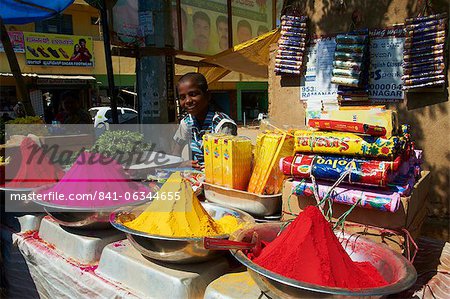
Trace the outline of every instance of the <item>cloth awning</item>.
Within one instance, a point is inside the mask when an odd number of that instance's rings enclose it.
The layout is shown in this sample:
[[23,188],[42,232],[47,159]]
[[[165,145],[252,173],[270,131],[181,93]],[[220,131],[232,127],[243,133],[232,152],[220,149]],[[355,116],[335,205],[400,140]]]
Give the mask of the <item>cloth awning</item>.
[[0,0],[0,16],[3,20],[4,24],[23,24],[30,23],[49,18],[63,11],[72,4],[75,0],[54,0],[50,1],[34,0]]
[[269,32],[247,41],[215,55],[201,60],[203,62],[214,64],[220,67],[199,67],[198,71],[202,73],[207,78],[208,82],[213,82],[219,80],[231,71],[242,73],[257,77],[268,78],[269,50],[270,45],[277,42],[280,36],[280,32],[278,28]]
[[[70,80],[96,80],[96,78],[92,76],[76,75],[48,75],[44,74],[28,73],[22,73],[22,76],[27,77],[32,77],[44,79],[49,79]],[[13,73],[0,73],[0,76],[9,77],[13,77]]]

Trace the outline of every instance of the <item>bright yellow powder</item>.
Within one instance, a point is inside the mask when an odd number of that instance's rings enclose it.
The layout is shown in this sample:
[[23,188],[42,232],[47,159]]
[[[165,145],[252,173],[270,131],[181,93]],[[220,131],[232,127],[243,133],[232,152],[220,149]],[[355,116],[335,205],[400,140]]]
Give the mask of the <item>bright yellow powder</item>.
[[[200,202],[193,192],[192,188],[188,182],[182,178],[180,173],[176,172],[170,176],[166,183],[162,187],[157,197],[142,214],[135,219],[124,223],[124,225],[132,229],[156,235],[176,237],[193,237],[216,236],[230,233],[238,228],[239,224],[236,218],[231,216],[225,216],[216,223],[204,209]],[[178,200],[174,200],[179,196]]]

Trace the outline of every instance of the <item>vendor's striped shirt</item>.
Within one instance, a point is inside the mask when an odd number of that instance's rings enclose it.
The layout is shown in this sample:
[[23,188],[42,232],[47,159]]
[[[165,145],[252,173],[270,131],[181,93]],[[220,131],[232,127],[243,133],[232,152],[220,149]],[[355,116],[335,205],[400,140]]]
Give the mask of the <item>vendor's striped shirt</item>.
[[[182,145],[188,144],[190,138],[190,143],[192,155],[192,159],[202,164],[204,163],[203,142],[203,136],[207,133],[216,133],[221,132],[226,134],[235,135],[237,134],[237,126],[233,120],[226,114],[209,110],[203,123],[201,125],[195,117],[189,114],[187,115],[181,120],[180,125],[173,139],[179,144]],[[220,129],[218,127],[220,123]],[[221,120],[226,120],[225,122]]]

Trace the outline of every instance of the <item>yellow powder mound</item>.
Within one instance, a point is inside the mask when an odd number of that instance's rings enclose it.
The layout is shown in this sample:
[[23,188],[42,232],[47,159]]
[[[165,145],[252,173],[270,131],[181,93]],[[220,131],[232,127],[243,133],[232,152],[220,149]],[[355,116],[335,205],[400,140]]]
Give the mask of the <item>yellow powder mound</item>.
[[239,229],[243,228],[244,224],[245,223],[240,223],[237,218],[231,215],[227,215],[218,220],[216,220],[216,222],[226,234],[230,234],[234,232]]
[[224,216],[217,224],[205,210],[198,199],[195,195],[189,183],[183,179],[180,173],[176,172],[170,176],[166,183],[162,187],[158,195],[145,211],[135,219],[124,223],[124,225],[132,229],[156,235],[175,237],[194,237],[215,236],[230,233],[240,227],[237,219],[231,216]]

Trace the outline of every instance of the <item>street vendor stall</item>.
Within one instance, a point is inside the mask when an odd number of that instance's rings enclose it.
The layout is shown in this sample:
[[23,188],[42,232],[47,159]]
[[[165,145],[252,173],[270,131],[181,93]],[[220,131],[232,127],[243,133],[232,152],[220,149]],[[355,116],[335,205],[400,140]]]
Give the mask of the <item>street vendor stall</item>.
[[[268,70],[272,109],[255,140],[213,132],[203,135],[204,172],[173,166],[171,157],[156,171],[146,163],[136,163],[144,153],[155,150],[140,132],[112,130],[95,137],[95,142],[86,151],[72,152],[63,159],[54,159],[44,146],[53,140],[27,136],[19,139],[20,163],[13,175],[7,176],[2,185],[7,200],[22,199],[26,205],[41,209],[45,214],[29,214],[15,219],[21,225],[9,234],[25,260],[36,289],[40,297],[76,297],[159,298],[299,298],[348,296],[446,298],[449,292],[449,243],[422,237],[421,231],[425,218],[435,169],[427,165],[428,150],[414,120],[403,125],[403,112],[379,102],[402,102],[405,93],[445,87],[446,67],[442,53],[445,43],[441,35],[448,37],[448,14],[428,12],[405,16],[404,29],[369,29],[361,27],[362,21],[357,12],[353,14],[350,28],[333,28],[340,33],[320,37],[312,34],[311,22],[318,22],[305,8],[286,6],[280,17],[280,40],[272,48]],[[400,76],[385,76],[386,83],[375,83],[380,45],[397,45],[403,49],[392,52],[389,62]],[[290,105],[280,118],[278,105]],[[64,142],[64,151],[81,144]],[[293,110],[298,110],[297,119],[290,119]],[[389,86],[390,92],[384,92],[378,85]]]

